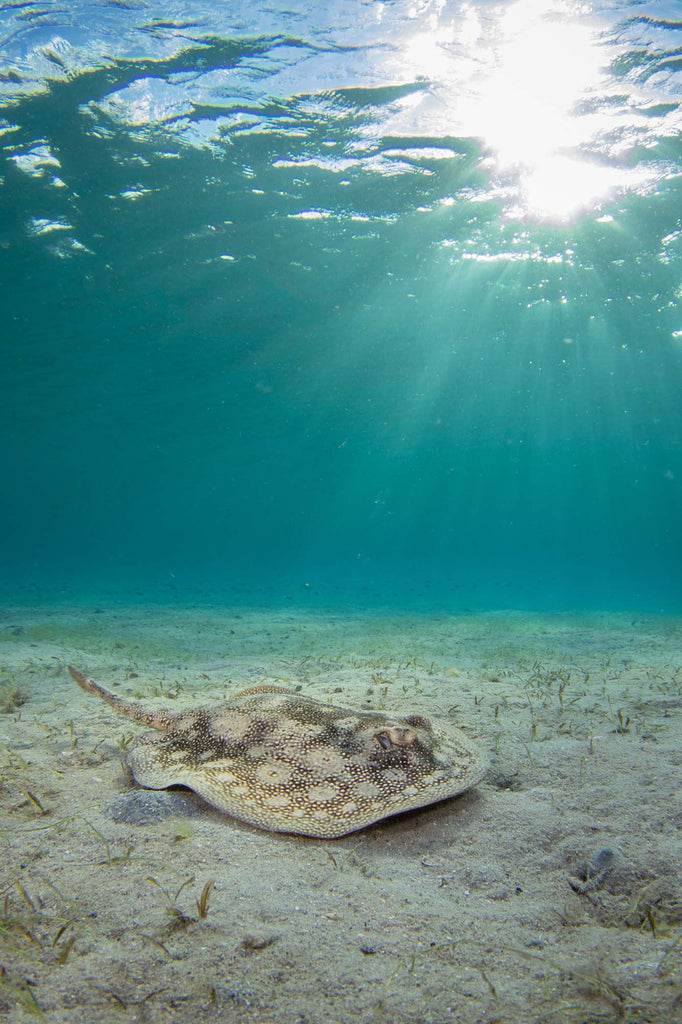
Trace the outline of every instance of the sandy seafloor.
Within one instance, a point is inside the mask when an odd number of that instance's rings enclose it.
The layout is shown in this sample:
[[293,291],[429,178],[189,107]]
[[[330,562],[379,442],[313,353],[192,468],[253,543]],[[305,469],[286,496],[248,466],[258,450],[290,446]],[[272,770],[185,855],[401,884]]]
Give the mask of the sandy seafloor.
[[[259,1024],[501,1022],[671,1022],[682,1018],[682,894],[680,860],[682,622],[655,616],[537,616],[507,613],[465,616],[388,616],[208,608],[6,607],[1,615],[0,1015],[17,1022],[229,1021]],[[69,662],[121,695],[176,709],[209,703],[258,682],[300,685],[303,693],[344,705],[427,714],[440,724],[454,721],[489,752],[492,767],[487,780],[463,796],[395,818],[338,840],[314,840],[256,830],[176,793],[143,803],[147,822],[113,820],[110,806],[137,787],[122,765],[126,747],[143,729],[77,688],[65,670]],[[210,881],[215,881],[203,918],[196,902]],[[115,805],[128,817],[141,809],[129,796]]]

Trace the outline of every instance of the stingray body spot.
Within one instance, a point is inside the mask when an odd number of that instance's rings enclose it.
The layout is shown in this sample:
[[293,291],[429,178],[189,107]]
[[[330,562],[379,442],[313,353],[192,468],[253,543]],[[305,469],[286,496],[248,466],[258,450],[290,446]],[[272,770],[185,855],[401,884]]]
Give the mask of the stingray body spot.
[[295,722],[295,731],[289,719],[284,718],[279,722],[274,735],[277,738],[282,737],[282,742],[289,742],[293,731],[301,743],[317,739],[324,733],[325,726],[319,723],[303,722]]
[[309,787],[307,792],[308,799],[313,802],[328,802],[338,797],[339,793],[338,788],[327,782]]
[[372,799],[378,796],[381,792],[381,788],[378,784],[368,781],[366,782],[361,782],[354,787],[354,791],[357,796],[367,799]]
[[334,721],[335,727],[339,730],[355,731],[358,727],[358,716],[351,716],[337,717]]
[[403,797],[410,797],[415,796],[420,792],[420,787],[410,785],[404,787],[401,792]]
[[251,760],[260,760],[267,759],[271,753],[271,747],[266,744],[253,744],[246,747],[244,751],[244,756]]
[[246,735],[251,725],[251,721],[248,715],[240,712],[223,712],[215,715],[209,722],[208,727],[211,734],[223,742],[228,741],[234,742],[243,739]]
[[298,762],[301,767],[309,770],[318,775],[323,772],[327,774],[342,774],[348,761],[341,752],[329,747],[323,748],[316,748],[303,752],[299,755]]
[[193,755],[191,750],[184,748],[179,749],[169,750],[164,751],[163,759],[165,763],[169,765],[186,764],[190,764],[194,763],[196,759]]
[[196,764],[202,764],[216,759],[217,756],[214,750],[209,749],[201,752],[196,758]]
[[263,802],[268,807],[281,809],[282,808],[288,808],[292,805],[292,800],[284,794],[274,794],[266,797]]
[[173,731],[178,733],[187,732],[196,728],[202,717],[201,713],[187,713],[185,714],[180,714],[173,722]]
[[292,773],[292,767],[286,764],[278,762],[266,761],[257,768],[254,774],[256,779],[264,785],[269,786],[287,785],[291,781]]

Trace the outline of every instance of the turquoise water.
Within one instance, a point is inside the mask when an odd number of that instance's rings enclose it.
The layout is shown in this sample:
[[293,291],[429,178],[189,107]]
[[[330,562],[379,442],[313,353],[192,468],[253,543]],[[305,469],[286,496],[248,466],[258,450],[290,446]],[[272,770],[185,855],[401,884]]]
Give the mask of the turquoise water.
[[274,603],[478,609],[512,608],[680,611],[682,607],[682,420],[680,10],[678,3],[325,3],[178,3],[58,5],[0,4],[2,139],[0,258],[2,281],[0,587],[15,599],[136,595]]

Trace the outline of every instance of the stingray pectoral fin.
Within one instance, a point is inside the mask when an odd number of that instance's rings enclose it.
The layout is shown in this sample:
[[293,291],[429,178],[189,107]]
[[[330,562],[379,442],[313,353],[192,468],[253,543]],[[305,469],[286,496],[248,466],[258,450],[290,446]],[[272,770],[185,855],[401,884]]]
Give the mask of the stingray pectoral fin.
[[249,813],[248,805],[244,805],[239,785],[235,794],[231,790],[238,782],[225,764],[206,770],[199,765],[191,765],[184,756],[174,757],[164,739],[153,737],[144,737],[128,755],[128,764],[136,781],[143,787],[151,789],[164,789],[174,785],[182,785],[192,790],[214,807],[238,819],[255,824],[261,824],[259,817]]
[[141,738],[132,750],[128,753],[127,762],[135,779],[141,786],[152,789],[164,789],[174,785],[185,785],[191,787],[191,782],[186,781],[188,773],[186,766],[182,761],[174,762],[169,756],[163,740],[152,735]]

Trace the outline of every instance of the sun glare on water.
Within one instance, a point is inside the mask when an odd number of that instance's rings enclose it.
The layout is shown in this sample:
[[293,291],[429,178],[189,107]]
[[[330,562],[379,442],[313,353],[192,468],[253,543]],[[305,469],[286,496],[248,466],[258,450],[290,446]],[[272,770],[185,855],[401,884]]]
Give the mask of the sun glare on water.
[[500,44],[493,49],[491,70],[484,78],[481,95],[473,101],[472,115],[478,120],[483,137],[494,151],[500,169],[518,168],[522,201],[538,215],[568,217],[614,184],[608,169],[581,159],[576,152],[590,129],[575,113],[576,104],[598,86],[601,77],[603,56],[596,44],[592,28],[576,19],[569,21],[558,16],[557,6],[532,0],[521,0],[506,11],[500,22]]
[[514,181],[517,198],[514,213],[558,220],[567,219],[592,206],[623,184],[632,185],[627,169],[585,153],[604,130],[612,125],[595,100],[607,91],[608,54],[585,5],[567,0],[519,0],[510,6],[492,9],[470,4],[460,9],[460,17],[446,28],[441,23],[412,37],[405,52],[413,69],[421,67],[445,102],[450,131],[481,139],[492,156],[496,175]]

